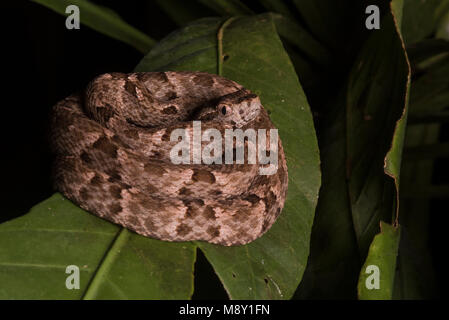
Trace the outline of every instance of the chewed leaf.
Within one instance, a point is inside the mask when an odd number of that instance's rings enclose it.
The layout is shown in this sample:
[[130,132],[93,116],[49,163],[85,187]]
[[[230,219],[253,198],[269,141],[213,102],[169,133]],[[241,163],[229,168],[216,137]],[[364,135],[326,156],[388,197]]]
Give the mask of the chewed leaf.
[[323,180],[314,226],[311,254],[305,280],[306,288],[300,286],[298,291],[302,296],[317,298],[354,297],[358,274],[373,238],[379,231],[379,221],[397,221],[397,197],[404,131],[407,112],[407,102],[410,80],[410,70],[398,26],[400,19],[402,1],[392,1],[392,11],[383,16],[380,30],[370,31],[350,70],[349,79],[335,99],[330,99],[320,124],[320,150],[322,158]]
[[399,229],[381,221],[381,232],[375,236],[370,246],[368,255],[361,271],[358,286],[358,291],[359,299],[366,300],[379,300],[381,299],[388,300],[392,298],[396,264],[396,260],[398,253],[400,234]]

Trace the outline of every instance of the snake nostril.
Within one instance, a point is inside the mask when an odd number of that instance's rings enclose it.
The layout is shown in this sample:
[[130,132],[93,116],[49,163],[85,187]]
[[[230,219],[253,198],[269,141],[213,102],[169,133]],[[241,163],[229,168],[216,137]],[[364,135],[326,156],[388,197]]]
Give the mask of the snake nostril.
[[221,111],[223,115],[226,115],[227,109],[226,111],[226,106],[222,107]]

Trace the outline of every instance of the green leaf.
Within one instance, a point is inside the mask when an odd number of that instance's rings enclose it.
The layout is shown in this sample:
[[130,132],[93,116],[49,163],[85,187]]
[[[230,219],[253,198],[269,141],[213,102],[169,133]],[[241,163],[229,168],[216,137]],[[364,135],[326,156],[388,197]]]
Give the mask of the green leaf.
[[329,51],[317,41],[302,27],[293,20],[284,17],[278,14],[274,14],[273,16],[277,31],[283,39],[290,43],[303,54],[309,60],[319,65],[324,66],[331,64],[331,57]]
[[[414,116],[425,113],[434,112],[443,112],[449,105],[449,81],[447,75],[449,71],[449,46],[445,48],[446,56],[441,58],[436,62],[422,70],[422,76],[416,79],[413,84],[413,89],[411,92],[411,99],[413,102],[413,111],[412,116]],[[439,53],[437,56],[442,57]]]
[[[405,149],[403,163],[401,170],[401,200],[399,220],[401,227],[401,236],[395,281],[394,299],[428,299],[435,298],[435,284],[434,271],[428,246],[429,240],[430,201],[428,193],[432,191],[431,184],[434,159],[415,161],[407,160],[407,149]],[[436,123],[409,125],[406,134],[406,147],[412,147],[434,143],[438,140],[440,125]],[[411,84],[412,97],[410,101],[410,115],[412,115],[415,107],[413,96],[415,82]],[[410,193],[409,186],[414,186],[418,190],[419,198],[415,195],[410,197],[406,194]]]
[[[403,164],[401,170],[401,201],[399,221],[401,225],[401,238],[399,250],[398,263],[394,294],[395,299],[428,299],[435,298],[436,286],[435,271],[432,265],[431,251],[428,244],[430,239],[429,228],[431,208],[430,197],[446,197],[449,193],[449,187],[442,185],[438,186],[432,185],[432,179],[434,168],[434,158],[410,156],[409,152],[428,148],[437,143],[440,135],[442,121],[448,121],[449,117],[443,110],[449,107],[449,98],[447,94],[449,90],[449,80],[447,76],[449,69],[449,58],[446,57],[431,65],[418,71],[414,76],[411,89],[409,118],[410,119],[406,134]],[[449,51],[448,41],[439,40],[425,40],[409,50],[411,59],[414,63],[437,56],[441,57],[441,53]],[[447,150],[447,146],[440,146],[439,150],[443,151]]]
[[[370,32],[366,41],[353,64],[348,81],[336,97],[331,97],[320,123],[319,138],[323,172],[323,180],[312,236],[311,254],[304,281],[299,288],[296,297],[301,298],[355,298],[358,275],[372,239],[379,231],[380,220],[389,221],[396,216],[396,193],[394,181],[384,173],[384,162],[387,161],[389,170],[397,170],[401,156],[401,129],[399,123],[406,113],[406,98],[408,94],[409,68],[403,46],[395,24],[393,15],[389,12],[382,21],[380,30]],[[394,147],[385,160],[392,146],[392,140]]]
[[[373,241],[370,246],[368,255],[361,271],[358,286],[358,295],[360,300],[388,300],[392,298],[394,277],[400,236],[400,229],[383,222],[382,221],[380,225],[381,232],[375,236]],[[372,280],[376,275],[375,271],[370,270],[370,266],[378,267],[379,284],[379,288],[372,288],[370,285],[376,280]]]
[[[333,58],[327,49],[310,34],[308,30],[298,23],[295,19],[294,15],[290,14],[290,10],[283,2],[276,0],[264,1],[263,5],[273,11],[281,14],[272,15],[278,32],[301,80],[304,80],[303,86],[309,87],[314,86],[321,91],[322,87],[320,74],[317,72],[316,67],[324,68],[328,68],[331,64]],[[252,14],[252,11],[238,1],[194,1],[187,7],[182,0],[169,0],[167,1],[157,0],[158,4],[165,10],[170,17],[180,25],[183,25],[190,21],[200,17],[207,17],[213,15],[204,11],[209,8],[209,11],[224,17],[231,15],[239,15]]]
[[260,4],[268,11],[275,12],[280,14],[286,18],[287,18],[293,21],[295,20],[295,17],[289,8],[284,2],[283,0],[259,0]]
[[[408,110],[408,102],[409,98],[411,73],[407,58],[405,58],[408,66],[407,86],[404,103],[405,107],[401,117],[396,124],[392,144],[390,149],[385,158],[385,173],[394,179],[396,190],[397,200],[396,211],[392,220],[394,224],[392,228],[385,224],[381,226],[381,230],[387,227],[395,233],[388,232],[389,236],[383,234],[376,236],[371,245],[367,260],[361,272],[359,281],[358,290],[360,299],[393,299],[393,288],[395,288],[395,298],[401,293],[403,297],[407,293],[403,291],[399,293],[399,289],[403,289],[412,282],[407,277],[413,276],[413,264],[408,265],[407,261],[411,263],[409,245],[414,242],[410,242],[410,236],[406,233],[401,246],[401,250],[398,260],[399,267],[396,271],[396,256],[398,255],[399,241],[399,181],[401,164]],[[379,290],[368,290],[364,281],[366,277],[363,272],[368,264],[375,264],[379,265],[384,283]],[[393,14],[397,14],[402,11],[403,1],[392,1]],[[401,19],[395,21],[397,30],[400,37]],[[381,252],[384,258],[380,262],[377,256]],[[376,245],[380,247],[379,252],[376,254]],[[402,45],[404,45],[401,38]]]
[[311,250],[305,275],[295,295],[299,299],[333,299],[337,297],[343,299],[355,298],[358,273],[362,264],[355,235],[349,201],[346,177],[346,142],[345,119],[345,96],[340,94],[327,109],[329,113],[320,121],[319,142],[322,165],[322,185],[319,195],[319,199],[312,231]]
[[[188,299],[193,291],[193,267],[196,249],[189,243],[169,243],[142,237],[110,223],[84,211],[57,193],[33,208],[28,214],[0,225],[0,299]],[[80,290],[70,290],[66,288],[66,268],[70,265],[77,265],[80,271]]]
[[[392,299],[399,243],[399,179],[408,110],[408,102],[411,78],[411,71],[400,32],[403,1],[399,0],[391,2],[393,20],[389,18],[388,29],[391,35],[375,35],[369,40],[365,49],[372,53],[371,57],[366,51],[362,51],[361,59],[373,58],[372,66],[368,67],[366,75],[377,73],[372,79],[373,83],[364,89],[356,89],[354,93],[357,98],[352,107],[353,112],[361,121],[366,120],[366,115],[372,117],[367,125],[353,123],[354,128],[348,131],[348,137],[358,135],[365,141],[371,141],[369,148],[374,149],[379,148],[377,152],[389,147],[388,151],[384,159],[384,172],[393,179],[395,188],[392,193],[389,181],[376,175],[374,166],[375,154],[369,152],[366,147],[362,147],[362,153],[356,153],[348,152],[350,164],[359,168],[359,163],[353,164],[352,159],[365,158],[364,162],[365,167],[352,172],[363,171],[362,179],[349,184],[349,190],[356,233],[362,253],[374,230],[373,222],[392,219],[393,227],[381,222],[381,233],[375,237],[369,248],[368,255],[360,274],[358,292],[360,299]],[[374,265],[379,268],[381,277],[379,289],[369,289],[365,282],[367,276],[365,272],[368,265]],[[385,57],[384,61],[379,65],[377,61],[377,56]],[[354,141],[348,145],[348,149],[358,144]],[[384,205],[380,208],[375,206],[379,203]],[[357,88],[355,79],[352,87]],[[380,129],[381,135],[375,132]],[[387,25],[384,20],[383,29]],[[380,45],[384,48],[376,50]],[[371,199],[365,195],[372,195]],[[347,127],[351,128],[350,121]]]
[[[407,120],[411,80],[411,70],[409,61],[405,49],[405,45],[402,36],[401,31],[403,7],[403,0],[393,0],[391,3],[391,8],[394,21],[395,29],[401,48],[400,50],[396,49],[399,53],[398,59],[400,62],[401,66],[397,71],[398,76],[405,82],[405,87],[399,83],[400,93],[397,95],[393,95],[394,99],[395,99],[392,104],[401,110],[400,118],[396,121],[390,148],[384,159],[384,172],[394,180],[396,191],[395,189],[397,205],[393,215],[392,220],[395,226],[398,224],[399,204],[399,186],[400,172]],[[400,82],[400,80],[396,80],[395,83]]]
[[[34,208],[30,213],[0,226],[0,240],[7,245],[0,248],[0,264],[1,298],[74,298],[97,299],[134,298],[182,299],[189,298],[192,293],[192,273],[196,247],[201,248],[217,273],[231,298],[262,298],[287,299],[291,297],[302,276],[308,256],[310,234],[320,181],[318,149],[310,110],[292,65],[280,42],[271,14],[228,20],[225,24],[219,19],[205,19],[194,23],[167,37],[146,56],[135,70],[197,70],[217,72],[242,84],[260,95],[264,105],[271,113],[271,118],[278,128],[285,149],[289,170],[289,192],[283,212],[271,230],[261,238],[246,246],[224,247],[201,242],[189,243],[171,243],[145,238],[118,227],[83,211],[58,194]],[[65,266],[74,264],[81,267],[81,290],[66,290],[65,285]]]
[[[293,4],[296,8],[300,18],[297,22],[302,22],[312,35],[325,46],[330,49],[336,54],[343,56],[350,53],[354,48],[352,42],[354,35],[365,30],[364,25],[364,11],[367,5],[364,1],[343,1],[321,0],[292,0]],[[381,1],[376,0],[372,0],[369,4],[374,4]],[[345,45],[341,45],[344,41]]]
[[306,98],[289,59],[277,34],[272,15],[265,14],[257,16],[227,20],[208,18],[193,23],[162,40],[137,66],[136,71],[193,70],[217,73],[238,82],[259,95],[265,108],[271,112],[270,117],[278,129],[285,149],[289,173],[289,186],[287,199],[282,214],[272,228],[261,238],[245,246],[231,247],[223,247],[200,242],[196,242],[214,268],[231,299],[287,299],[291,297],[302,277],[309,252],[309,240],[320,181],[319,160],[317,144],[312,118]]
[[445,0],[447,1],[443,1],[437,9],[437,17],[441,17],[438,20],[437,25],[436,38],[439,38],[449,40],[449,1]]
[[131,26],[118,16],[115,12],[108,8],[97,5],[86,0],[31,0],[45,6],[62,15],[67,15],[65,12],[67,6],[72,5],[78,6],[80,10],[80,22],[97,31],[110,37],[128,44],[143,53],[147,53],[155,43],[155,41],[140,31]]
[[410,61],[412,65],[415,69],[425,67],[429,65],[429,60],[432,64],[439,61],[435,58],[441,59],[441,57],[447,56],[449,52],[449,41],[441,39],[427,39],[414,44],[407,47],[407,51]]
[[[424,1],[420,0],[406,0],[404,3],[403,18],[402,31],[406,45],[408,45],[422,40],[434,34],[440,21],[442,21],[444,15],[449,7],[449,0],[428,0]],[[439,33],[444,34],[444,22],[442,22],[442,29],[440,29]]]
[[[277,1],[267,0],[262,4],[277,13],[273,15],[273,19],[284,46],[299,76],[303,86],[308,87],[314,87],[321,91],[322,87],[321,78],[317,68],[328,68],[331,64],[333,58],[327,48],[314,38],[307,29],[296,21],[294,15],[290,14],[289,8],[281,1]],[[224,17],[231,15],[242,15],[254,13],[251,10],[243,6],[241,2],[237,1],[199,1],[221,16]]]
[[[382,22],[382,31],[373,33],[360,53],[350,78],[347,96],[347,171],[349,194],[354,225],[361,255],[365,255],[373,237],[378,231],[378,224],[380,220],[389,221],[396,220],[396,190],[399,185],[399,172],[407,111],[408,96],[410,81],[410,70],[408,62],[398,29],[392,15],[388,15]],[[391,180],[383,174],[384,170],[395,182],[391,186]]]

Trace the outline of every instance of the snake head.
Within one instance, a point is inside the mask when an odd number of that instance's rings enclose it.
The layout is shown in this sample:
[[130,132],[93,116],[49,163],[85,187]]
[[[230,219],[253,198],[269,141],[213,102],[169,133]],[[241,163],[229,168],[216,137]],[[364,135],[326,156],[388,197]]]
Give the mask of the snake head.
[[254,119],[259,113],[262,107],[259,97],[255,94],[246,89],[242,89],[235,92],[221,97],[216,107],[216,111],[219,119],[225,122],[230,122],[234,126],[239,128],[243,126],[247,123]]

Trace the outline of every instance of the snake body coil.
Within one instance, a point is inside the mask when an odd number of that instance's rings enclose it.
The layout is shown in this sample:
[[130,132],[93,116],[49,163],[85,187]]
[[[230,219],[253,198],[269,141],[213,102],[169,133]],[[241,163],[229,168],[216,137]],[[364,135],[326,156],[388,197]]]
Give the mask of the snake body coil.
[[[200,120],[202,132],[214,128],[224,136],[225,129],[270,129],[274,128],[258,97],[235,82],[215,75],[197,72],[151,72],[129,74],[111,73],[102,75],[94,79],[83,93],[69,96],[54,106],[52,116],[52,146],[55,153],[54,180],[56,188],[81,207],[101,217],[148,237],[171,241],[201,240],[228,246],[248,243],[259,237],[269,229],[279,215],[283,207],[287,190],[287,168],[281,142],[278,142],[278,167],[276,173],[262,176],[259,172],[260,164],[173,164],[169,153],[178,142],[170,140],[172,130],[183,128],[192,139],[193,131],[193,120]],[[201,148],[210,143],[202,141]]]

